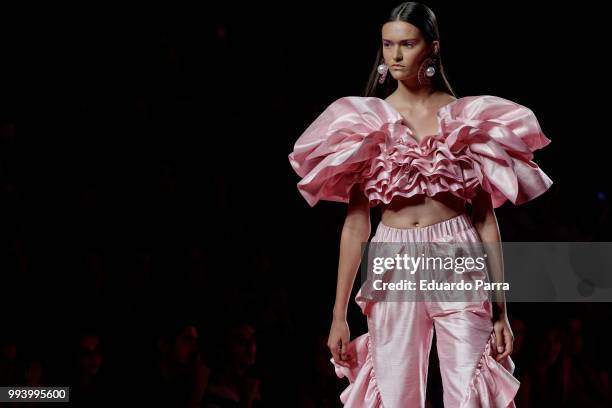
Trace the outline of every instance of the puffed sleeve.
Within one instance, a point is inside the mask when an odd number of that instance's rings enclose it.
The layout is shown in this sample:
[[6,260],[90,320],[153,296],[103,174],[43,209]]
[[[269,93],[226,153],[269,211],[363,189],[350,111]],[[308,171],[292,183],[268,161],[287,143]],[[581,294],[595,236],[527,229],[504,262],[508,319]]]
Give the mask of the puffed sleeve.
[[484,190],[491,194],[493,207],[497,208],[507,200],[518,205],[534,199],[549,189],[553,182],[533,160],[533,152],[546,146],[551,142],[543,133],[536,117],[530,109],[512,101],[492,95],[463,97],[449,108],[441,112],[440,125],[446,135],[445,142],[454,156],[459,157],[466,186],[480,184]]
[[348,203],[351,189],[356,184],[360,184],[371,171],[372,159],[380,153],[386,139],[385,120],[389,116],[389,112],[379,112],[372,106],[368,106],[372,101],[366,98],[351,96],[339,98],[329,105],[307,128],[295,142],[293,150],[288,156],[291,166],[302,179],[296,184],[299,191],[312,208],[320,200]]

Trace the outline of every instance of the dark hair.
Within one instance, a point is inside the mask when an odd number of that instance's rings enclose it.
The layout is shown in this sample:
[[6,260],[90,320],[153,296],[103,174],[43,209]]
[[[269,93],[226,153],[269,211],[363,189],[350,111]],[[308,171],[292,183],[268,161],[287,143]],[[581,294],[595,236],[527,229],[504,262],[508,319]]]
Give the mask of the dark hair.
[[[439,40],[439,34],[437,20],[435,15],[431,9],[425,5],[417,2],[404,2],[394,8],[391,12],[386,22],[399,21],[403,21],[411,24],[417,27],[423,36],[427,44],[431,44],[435,40]],[[385,97],[392,93],[395,89],[397,82],[390,79],[391,75],[388,75],[382,84],[378,83],[380,75],[377,70],[377,67],[384,62],[382,50],[382,46],[379,46],[375,63],[370,75],[365,91],[365,96],[372,96]],[[456,97],[445,75],[442,62],[441,54],[439,51],[438,56],[438,64],[435,75],[431,79],[432,87],[436,90],[446,91]]]

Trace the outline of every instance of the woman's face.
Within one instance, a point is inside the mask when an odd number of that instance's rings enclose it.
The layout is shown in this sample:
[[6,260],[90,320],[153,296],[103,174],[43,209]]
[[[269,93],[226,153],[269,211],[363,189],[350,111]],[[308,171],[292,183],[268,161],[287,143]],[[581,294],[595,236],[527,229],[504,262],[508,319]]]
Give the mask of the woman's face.
[[[385,23],[382,28],[382,49],[384,61],[389,67],[389,73],[395,80],[403,80],[417,76],[419,68],[424,59],[430,56],[434,50],[438,53],[438,41],[434,41],[431,46],[427,44],[421,34],[420,30],[415,26],[409,23],[402,21],[394,21]],[[393,67],[393,63],[401,65],[400,67]]]

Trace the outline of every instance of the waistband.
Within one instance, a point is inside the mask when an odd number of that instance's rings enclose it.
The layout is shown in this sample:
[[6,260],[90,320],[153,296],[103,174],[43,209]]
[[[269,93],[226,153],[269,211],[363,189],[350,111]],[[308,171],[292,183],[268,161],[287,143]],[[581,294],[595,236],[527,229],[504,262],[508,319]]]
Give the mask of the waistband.
[[397,228],[389,226],[381,222],[378,224],[375,236],[377,238],[398,238],[411,240],[437,238],[445,236],[453,235],[475,228],[468,213],[465,212],[449,219],[425,226],[412,228]]

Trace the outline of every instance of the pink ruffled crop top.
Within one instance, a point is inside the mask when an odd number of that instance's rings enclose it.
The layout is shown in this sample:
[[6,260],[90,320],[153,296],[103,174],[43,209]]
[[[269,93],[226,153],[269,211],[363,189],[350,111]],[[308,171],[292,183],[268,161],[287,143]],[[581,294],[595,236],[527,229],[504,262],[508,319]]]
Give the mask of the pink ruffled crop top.
[[552,185],[552,180],[533,162],[533,152],[547,145],[551,142],[542,132],[535,116],[529,108],[496,96],[483,95],[458,98],[438,110],[439,133],[425,137],[418,143],[412,132],[404,123],[402,115],[386,101],[377,97],[350,96],[339,98],[326,108],[295,142],[294,148],[288,157],[291,165],[301,179],[297,184],[298,189],[311,207],[321,200],[348,203],[352,187],[357,183],[368,198],[371,208],[382,202],[388,205],[395,196],[409,197],[418,194],[432,196],[441,192],[449,192],[470,202],[479,185],[491,195],[493,207],[497,208],[507,200],[516,205],[526,202],[542,194]]

